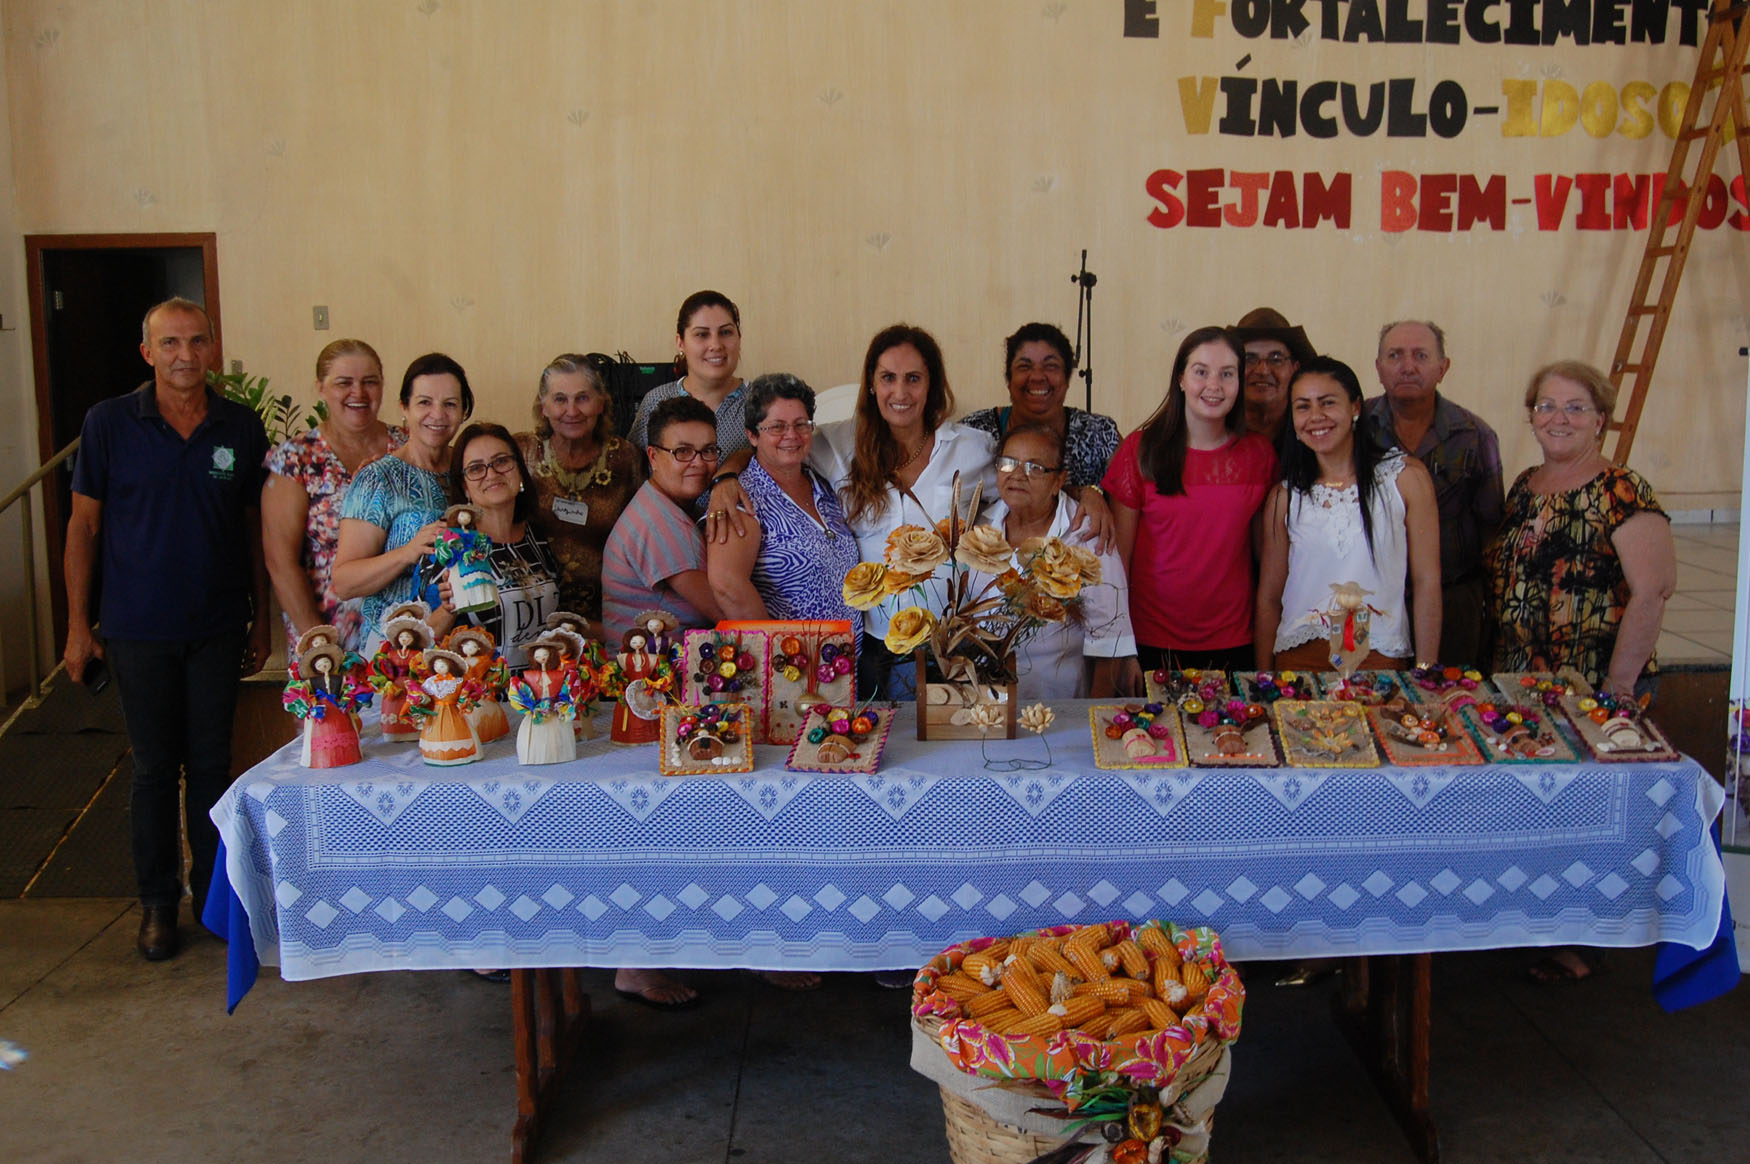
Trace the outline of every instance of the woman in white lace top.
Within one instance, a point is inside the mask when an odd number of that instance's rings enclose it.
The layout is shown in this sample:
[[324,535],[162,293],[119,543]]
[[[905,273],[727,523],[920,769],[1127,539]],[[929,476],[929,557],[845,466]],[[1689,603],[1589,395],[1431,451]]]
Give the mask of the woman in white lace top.
[[1336,587],[1353,582],[1364,591],[1369,652],[1360,665],[1365,669],[1403,669],[1414,661],[1432,662],[1442,630],[1438,515],[1432,481],[1421,462],[1377,445],[1359,421],[1363,396],[1354,370],[1340,361],[1321,356],[1301,366],[1290,388],[1290,416],[1295,438],[1284,459],[1284,481],[1274,488],[1263,509],[1262,551],[1253,648],[1260,669],[1331,670],[1330,634]]

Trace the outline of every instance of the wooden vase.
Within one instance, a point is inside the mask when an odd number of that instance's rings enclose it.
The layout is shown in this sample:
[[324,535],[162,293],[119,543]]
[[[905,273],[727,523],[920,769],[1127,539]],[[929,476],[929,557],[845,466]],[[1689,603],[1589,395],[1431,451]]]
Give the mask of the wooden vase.
[[[966,707],[965,684],[930,679],[925,649],[920,648],[914,652],[917,675],[917,739],[925,740],[1015,739],[1018,731],[1018,684],[1012,680],[1004,684],[980,683],[987,691],[994,690],[1000,699],[1004,717],[999,724],[984,731],[970,723],[954,723],[954,715]],[[1012,655],[1007,661],[1006,668],[1010,675],[1016,674]]]

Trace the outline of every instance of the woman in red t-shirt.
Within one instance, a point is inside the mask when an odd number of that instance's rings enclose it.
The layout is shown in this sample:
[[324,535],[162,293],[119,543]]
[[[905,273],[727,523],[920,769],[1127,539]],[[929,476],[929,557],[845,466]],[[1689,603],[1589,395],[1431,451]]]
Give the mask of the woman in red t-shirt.
[[[1253,521],[1277,476],[1276,454],[1264,437],[1243,431],[1243,345],[1231,330],[1212,325],[1190,332],[1176,354],[1166,398],[1150,419],[1123,441],[1102,483],[1113,507],[1119,547],[1130,581],[1130,606],[1141,668],[1198,668],[1242,670],[1251,668],[1254,570]],[[1121,687],[1128,677],[1139,689],[1140,674],[1120,677]]]

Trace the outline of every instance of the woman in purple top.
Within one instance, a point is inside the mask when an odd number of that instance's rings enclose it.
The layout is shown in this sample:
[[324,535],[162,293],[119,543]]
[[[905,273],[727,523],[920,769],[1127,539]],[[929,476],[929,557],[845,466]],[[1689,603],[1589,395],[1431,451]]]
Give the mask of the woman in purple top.
[[767,374],[750,382],[746,426],[756,454],[739,478],[753,505],[751,535],[709,548],[707,568],[713,591],[727,619],[839,620],[851,623],[854,641],[861,641],[862,614],[846,605],[842,593],[841,578],[860,561],[858,545],[832,487],[806,465],[813,444],[815,396],[811,388],[792,374]]

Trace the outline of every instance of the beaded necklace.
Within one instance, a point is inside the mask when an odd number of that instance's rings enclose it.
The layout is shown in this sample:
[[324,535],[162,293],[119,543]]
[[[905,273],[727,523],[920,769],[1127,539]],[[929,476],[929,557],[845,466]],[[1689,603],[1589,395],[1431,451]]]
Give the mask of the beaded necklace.
[[565,495],[575,499],[591,486],[605,486],[611,483],[613,474],[607,462],[619,443],[619,437],[609,437],[603,443],[594,462],[583,470],[569,470],[559,463],[552,449],[550,437],[542,440],[542,459],[533,469],[533,475],[552,480]]

